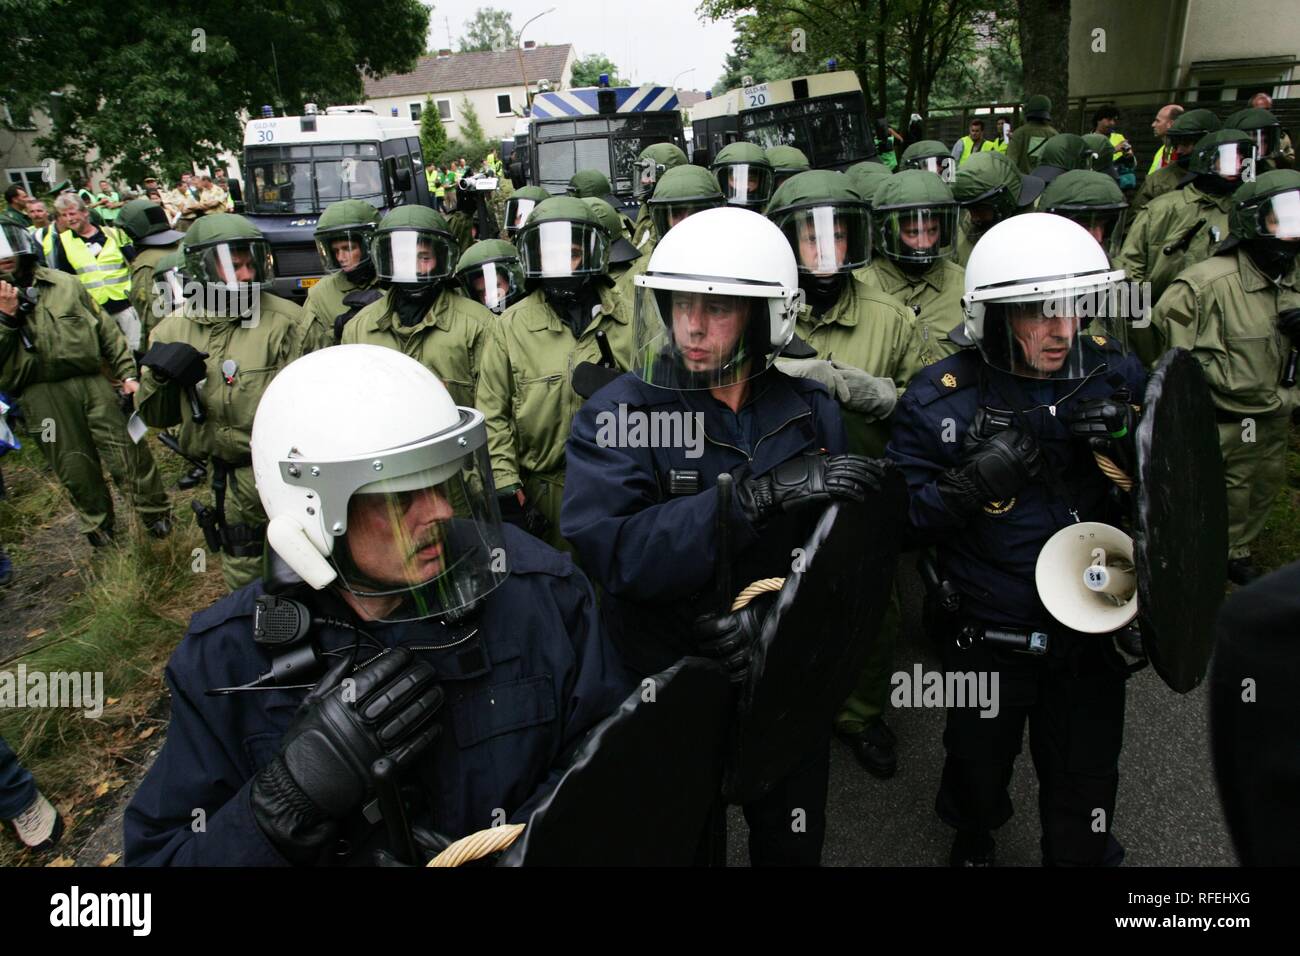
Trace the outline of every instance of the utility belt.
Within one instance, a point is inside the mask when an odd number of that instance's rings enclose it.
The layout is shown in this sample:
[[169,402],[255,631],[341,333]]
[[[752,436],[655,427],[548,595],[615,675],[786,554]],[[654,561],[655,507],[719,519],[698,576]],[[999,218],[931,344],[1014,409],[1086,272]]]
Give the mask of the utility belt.
[[215,553],[222,552],[233,557],[260,557],[264,549],[266,524],[229,524],[226,518],[225,501],[228,480],[233,480],[233,474],[239,467],[246,467],[248,463],[238,465],[215,457],[211,459],[213,468],[212,485],[216,507],[210,507],[196,499],[190,503],[209,550]]
[[924,628],[932,639],[939,643],[947,643],[950,639],[959,649],[966,650],[978,644],[988,645],[991,650],[998,649],[1039,657],[1048,653],[1050,643],[1049,630],[1044,628],[1011,629],[994,626],[963,613],[961,592],[949,581],[940,577],[934,558],[928,553],[923,552],[918,559],[918,568],[925,591],[923,618]]

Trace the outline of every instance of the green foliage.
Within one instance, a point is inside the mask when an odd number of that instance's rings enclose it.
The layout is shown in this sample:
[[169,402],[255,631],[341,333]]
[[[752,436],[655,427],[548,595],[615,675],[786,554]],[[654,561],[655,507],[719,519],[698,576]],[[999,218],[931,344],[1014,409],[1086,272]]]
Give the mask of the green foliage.
[[585,57],[576,59],[573,64],[571,84],[574,88],[599,86],[599,78],[602,73],[608,74],[611,87],[629,85],[630,81],[618,76],[618,68],[608,57],[600,53],[594,53]]
[[437,107],[431,96],[427,96],[421,111],[420,132],[420,137],[422,149],[426,163],[433,164],[446,148],[448,144],[448,138]]
[[359,102],[363,95],[362,77],[411,70],[423,49],[430,11],[417,0],[372,0],[362,16],[350,16],[333,0],[266,0],[256,6],[211,4],[205,0],[173,0],[164,11],[152,0],[119,0],[111,4],[73,4],[55,0],[0,0],[0,19],[12,26],[0,93],[18,116],[28,109],[50,110],[50,90],[61,91],[52,133],[37,140],[38,149],[67,169],[83,168],[92,149],[129,182],[157,173],[173,179],[193,162],[210,163],[223,148],[238,152],[242,145],[241,113],[257,115],[262,104],[272,104],[278,112],[297,113],[306,101],[326,105]]
[[461,53],[471,52],[496,51],[513,49],[516,44],[516,37],[512,24],[512,16],[509,12],[489,7],[476,9],[473,19],[467,22],[465,34],[458,39],[458,48]]

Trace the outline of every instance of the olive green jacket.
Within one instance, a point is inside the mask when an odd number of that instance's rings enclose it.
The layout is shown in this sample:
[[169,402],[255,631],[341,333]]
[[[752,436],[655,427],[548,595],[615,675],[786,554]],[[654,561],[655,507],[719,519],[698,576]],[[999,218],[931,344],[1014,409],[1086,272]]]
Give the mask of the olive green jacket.
[[370,282],[363,285],[357,285],[348,280],[344,272],[340,271],[323,277],[314,285],[310,287],[303,307],[316,329],[315,335],[324,335],[329,345],[334,343],[334,330],[336,319],[351,308],[343,303],[344,296],[355,290],[374,288],[378,282],[378,278],[372,278]]
[[909,307],[915,316],[920,343],[920,357],[923,365],[929,365],[957,352],[963,347],[949,338],[949,333],[962,324],[964,315],[961,303],[964,287],[964,268],[945,259],[932,265],[927,271],[916,277],[907,274],[892,260],[884,256],[876,258],[867,266],[854,273],[865,285],[894,297]]
[[[119,379],[136,376],[135,364],[125,339],[113,318],[98,306],[77,277],[38,265],[33,276],[38,299],[34,310],[27,318],[21,331],[0,322],[0,390],[15,398],[29,385],[61,381],[73,377],[100,373],[105,366]],[[28,352],[22,342],[24,331],[35,350]]]
[[[813,348],[821,359],[833,359],[860,369],[874,376],[891,378],[901,392],[913,376],[922,368],[920,338],[912,311],[897,299],[878,290],[870,288],[854,276],[850,276],[844,292],[834,306],[816,319],[806,305],[796,323],[797,334]],[[889,435],[888,422],[869,422],[861,414],[844,411],[849,452],[877,456],[882,454]]]
[[158,323],[163,316],[154,314],[153,304],[154,300],[153,279],[156,266],[160,260],[176,250],[178,244],[161,247],[142,247],[130,265],[131,284],[128,298],[142,324],[142,341],[147,341],[148,334]]
[[[262,291],[256,320],[198,314],[190,316],[179,310],[161,320],[150,335],[150,343],[183,342],[208,355],[206,377],[197,389],[206,420],[201,425],[193,422],[187,397],[174,383],[160,383],[150,368],[143,368],[136,404],[142,419],[150,426],[161,428],[179,425],[179,443],[186,453],[197,458],[212,456],[237,466],[250,462],[249,443],[254,415],[264,391],[277,373],[310,350],[310,323],[302,309],[293,302]],[[221,367],[229,359],[238,364],[231,381],[227,382]]]
[[1195,264],[1175,279],[1154,310],[1169,347],[1188,348],[1201,364],[1207,377],[1216,408],[1237,416],[1287,414],[1300,403],[1300,390],[1279,385],[1291,347],[1290,342],[1277,328],[1279,310],[1300,306],[1300,262],[1276,285],[1260,272],[1241,248]]
[[1131,221],[1140,212],[1144,209],[1158,196],[1174,191],[1188,171],[1186,167],[1176,164],[1171,164],[1148,175],[1134,196],[1130,204],[1128,212]]
[[457,405],[473,407],[488,327],[495,321],[495,316],[481,304],[445,288],[436,297],[430,309],[418,323],[409,327],[402,326],[393,304],[393,291],[389,290],[378,300],[362,309],[343,329],[342,344],[370,344],[394,349],[413,358],[432,371],[445,386]]
[[1028,174],[1039,164],[1041,152],[1047,140],[1056,135],[1057,131],[1053,126],[1037,121],[1027,121],[1012,132],[1006,153],[1007,158],[1024,174]]

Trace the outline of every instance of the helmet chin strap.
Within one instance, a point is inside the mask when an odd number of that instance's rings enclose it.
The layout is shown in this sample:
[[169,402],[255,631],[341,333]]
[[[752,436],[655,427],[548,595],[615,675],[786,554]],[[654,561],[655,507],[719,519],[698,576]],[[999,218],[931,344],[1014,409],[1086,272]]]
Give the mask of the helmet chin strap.
[[1290,242],[1270,236],[1248,238],[1243,244],[1247,253],[1258,268],[1273,281],[1277,281],[1290,270],[1300,252],[1300,242]]
[[892,259],[905,274],[914,277],[919,277],[928,271],[934,264],[934,260],[926,261],[922,261],[900,257]]
[[355,285],[363,285],[368,283],[375,278],[375,273],[372,261],[368,257],[351,270],[343,270],[343,274],[348,281]]
[[394,283],[392,287],[394,295],[394,307],[398,314],[400,324],[404,327],[410,327],[419,323],[432,305],[441,287],[441,283],[410,285],[403,283]]
[[836,273],[829,276],[815,276],[806,274],[800,275],[800,285],[805,291],[814,316],[818,316],[829,310],[839,299],[846,285],[847,278],[845,273]]

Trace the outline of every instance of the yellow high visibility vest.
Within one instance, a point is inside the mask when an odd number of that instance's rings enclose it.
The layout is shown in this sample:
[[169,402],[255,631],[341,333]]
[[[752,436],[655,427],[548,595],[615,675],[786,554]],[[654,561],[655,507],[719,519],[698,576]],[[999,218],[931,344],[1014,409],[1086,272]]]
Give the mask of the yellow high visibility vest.
[[[963,165],[970,157],[974,149],[974,140],[968,135],[962,137],[960,141],[962,145],[962,153],[958,165]],[[981,141],[979,152],[984,152],[995,151],[999,148],[992,141],[985,139]]]
[[1161,146],[1155,153],[1147,174],[1148,176],[1156,172],[1165,165],[1165,157],[1168,150],[1168,146]]
[[1112,132],[1109,136],[1109,140],[1112,146],[1116,147],[1116,151],[1113,156],[1114,161],[1120,160],[1123,156],[1123,152],[1118,149],[1119,145],[1123,143],[1126,139],[1124,135],[1118,132]]
[[[129,298],[130,284],[130,269],[121,248],[130,242],[116,227],[102,226],[100,231],[106,236],[106,243],[97,256],[92,256],[84,240],[69,230],[58,233],[65,255],[85,288],[96,302],[101,305],[111,300],[125,300]],[[54,230],[52,228],[44,238],[43,247],[48,261],[53,251]]]

